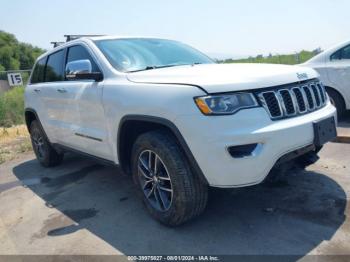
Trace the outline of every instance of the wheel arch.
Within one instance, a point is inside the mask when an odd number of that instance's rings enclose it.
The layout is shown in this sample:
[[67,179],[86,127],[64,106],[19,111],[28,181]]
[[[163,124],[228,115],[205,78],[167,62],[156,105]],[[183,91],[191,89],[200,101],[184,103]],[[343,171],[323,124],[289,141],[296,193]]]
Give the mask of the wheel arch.
[[196,173],[201,180],[206,184],[208,184],[208,182],[194,157],[185,140],[176,125],[169,120],[164,118],[152,116],[140,115],[125,115],[121,120],[119,124],[118,130],[117,141],[117,149],[119,164],[123,171],[130,174],[131,160],[131,154],[132,146],[138,136],[146,132],[153,130],[161,129],[166,130],[173,135],[181,150],[184,154],[191,167],[192,171]]
[[350,105],[348,105],[348,104],[344,97],[345,97],[343,93],[337,89],[331,86],[327,85],[325,85],[326,92],[327,90],[331,90],[339,95],[342,100],[344,104],[345,108],[348,108]]
[[44,128],[43,127],[39,117],[36,111],[32,108],[25,108],[25,121],[29,134],[30,132],[30,128],[31,124],[34,120],[38,121],[39,124],[47,140],[50,142],[50,141],[46,133]]
[[38,116],[35,110],[31,108],[26,108],[25,111],[25,121],[28,131],[29,132],[30,132],[30,128],[31,124],[34,120],[36,120],[41,124]]

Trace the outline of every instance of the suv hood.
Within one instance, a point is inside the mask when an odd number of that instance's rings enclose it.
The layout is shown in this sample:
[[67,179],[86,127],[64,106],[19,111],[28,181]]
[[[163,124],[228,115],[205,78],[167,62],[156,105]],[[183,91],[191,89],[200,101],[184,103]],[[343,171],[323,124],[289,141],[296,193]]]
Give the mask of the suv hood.
[[[214,93],[246,90],[262,88],[292,83],[314,78],[318,77],[318,74],[312,69],[304,67],[283,65],[265,64],[203,64],[201,65],[190,65],[170,67],[130,73],[126,74],[129,81],[140,83],[171,84],[182,84],[199,86],[204,89],[209,93]],[[303,78],[300,80],[300,74],[303,74]]]

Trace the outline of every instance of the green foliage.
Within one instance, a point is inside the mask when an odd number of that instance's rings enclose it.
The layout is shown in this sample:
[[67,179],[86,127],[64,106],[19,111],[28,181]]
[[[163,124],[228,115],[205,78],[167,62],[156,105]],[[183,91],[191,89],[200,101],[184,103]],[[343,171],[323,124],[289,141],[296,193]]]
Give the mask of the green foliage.
[[317,54],[322,51],[319,49],[317,49],[313,51],[309,51],[303,50],[300,52],[294,54],[280,55],[274,55],[270,54],[267,56],[259,55],[255,57],[250,57],[243,59],[228,59],[218,62],[225,63],[261,63],[282,64],[287,64],[292,65],[302,63],[308,60]]
[[27,69],[31,69],[37,57],[45,51],[41,48],[35,47],[29,44],[19,42],[14,35],[8,33],[0,30],[0,71],[11,70],[17,70],[21,69],[23,70]]
[[24,122],[24,87],[16,87],[0,95],[0,126],[7,127],[14,125],[21,124],[25,123]]

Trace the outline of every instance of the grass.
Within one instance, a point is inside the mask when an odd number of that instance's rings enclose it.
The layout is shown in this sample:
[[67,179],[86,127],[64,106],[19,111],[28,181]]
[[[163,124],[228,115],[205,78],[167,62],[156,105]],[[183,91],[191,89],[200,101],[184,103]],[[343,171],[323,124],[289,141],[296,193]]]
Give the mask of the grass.
[[0,95],[0,127],[10,127],[14,125],[24,124],[24,87],[16,87]]
[[17,154],[29,151],[32,149],[30,140],[28,132],[26,127],[24,124],[24,87],[16,87],[0,95],[0,164],[12,159],[16,158]]
[[0,130],[0,164],[5,162],[16,158],[18,154],[26,152],[33,150],[32,149],[30,138],[26,126],[22,124],[17,126],[9,127],[10,128],[2,127]]

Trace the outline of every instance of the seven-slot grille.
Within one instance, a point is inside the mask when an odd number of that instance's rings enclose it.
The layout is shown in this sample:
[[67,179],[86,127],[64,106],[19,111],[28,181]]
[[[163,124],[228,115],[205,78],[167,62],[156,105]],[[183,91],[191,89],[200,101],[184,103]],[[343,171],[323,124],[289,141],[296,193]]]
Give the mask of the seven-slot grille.
[[314,81],[303,84],[286,88],[285,87],[281,87],[270,90],[257,93],[259,99],[263,106],[267,111],[272,119],[278,119],[291,117],[314,111],[322,107],[326,104],[327,96],[324,87],[319,81]]

